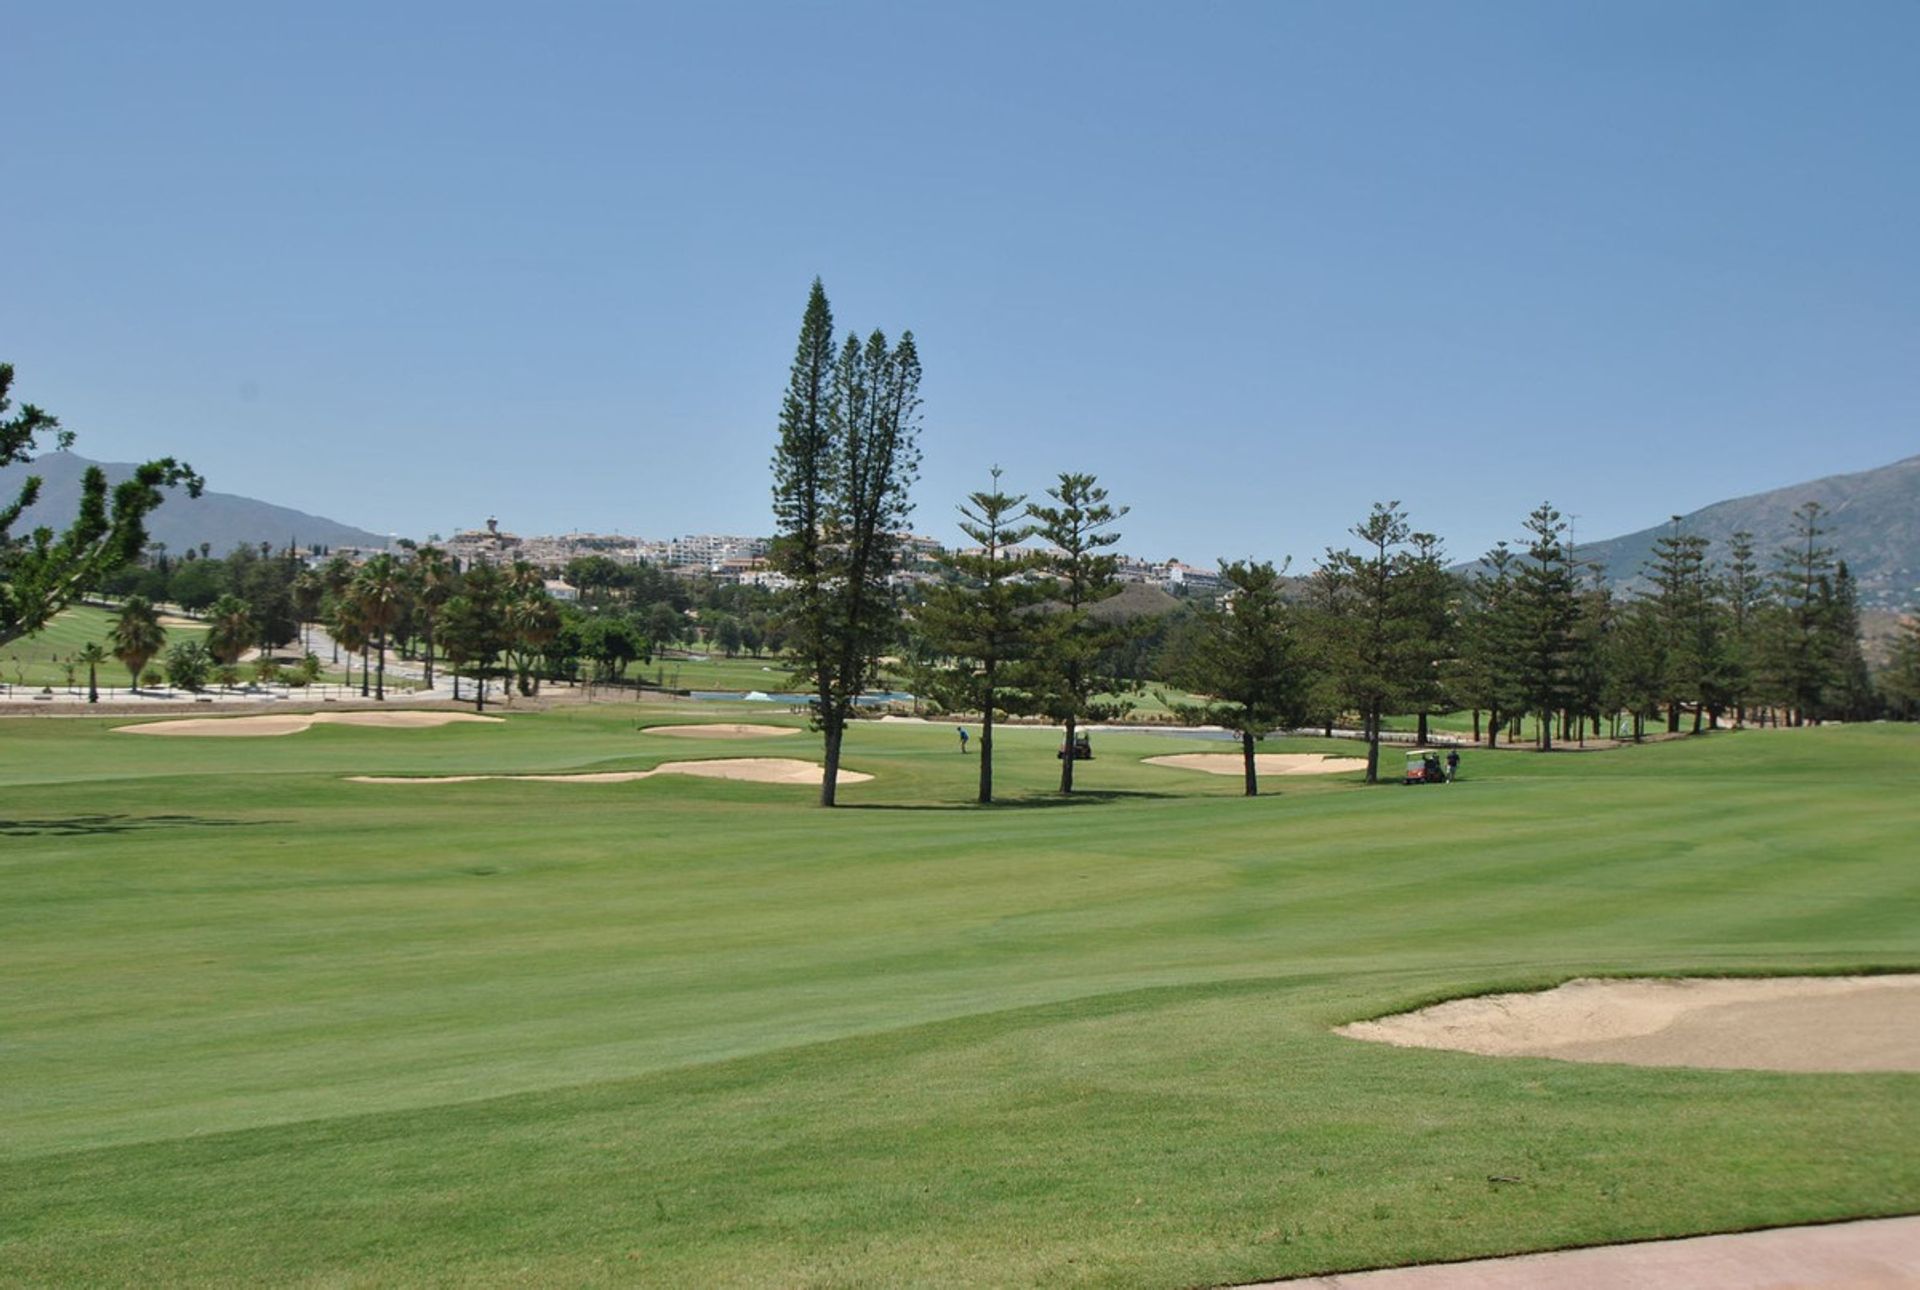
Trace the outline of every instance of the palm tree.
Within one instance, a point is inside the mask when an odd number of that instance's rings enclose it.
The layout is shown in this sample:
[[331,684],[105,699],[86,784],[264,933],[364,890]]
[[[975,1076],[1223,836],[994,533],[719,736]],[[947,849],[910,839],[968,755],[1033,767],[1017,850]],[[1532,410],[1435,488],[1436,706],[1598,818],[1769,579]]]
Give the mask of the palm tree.
[[76,662],[86,665],[88,672],[88,702],[93,705],[98,703],[97,668],[111,657],[99,643],[88,641],[75,655]]
[[256,627],[248,603],[230,594],[221,597],[209,610],[208,650],[219,664],[235,664],[256,636]]
[[534,659],[557,634],[560,624],[557,608],[546,590],[545,580],[540,570],[529,563],[522,561],[515,563],[506,578],[508,601],[504,617],[510,657],[518,674],[518,685],[523,696],[537,692],[537,683],[530,686],[529,681]]
[[[343,555],[336,555],[330,559],[321,572],[320,579],[327,598],[337,606],[344,598],[354,576],[353,564]],[[335,640],[333,662],[339,662],[339,649],[342,642]]]
[[367,666],[365,654],[369,641],[369,634],[361,617],[358,598],[350,594],[336,600],[332,620],[329,624],[329,633],[338,647],[347,649],[346,684],[350,690],[352,683],[352,664],[354,652],[362,653],[362,695],[367,694]]
[[354,581],[352,593],[359,606],[359,616],[363,627],[372,637],[378,660],[377,698],[384,700],[384,672],[389,632],[404,610],[407,591],[407,577],[393,556],[383,553],[370,559],[361,568]]
[[327,588],[323,580],[309,569],[297,575],[292,581],[290,590],[296,614],[302,629],[301,649],[303,653],[311,649],[307,631],[310,625],[319,619]]
[[425,666],[424,678],[426,687],[430,690],[434,685],[435,629],[441,609],[453,594],[456,578],[453,566],[443,550],[433,546],[424,546],[417,549],[411,568],[414,596],[419,609],[422,626]]
[[145,596],[133,595],[124,600],[109,632],[109,642],[113,655],[129,669],[133,690],[138,691],[142,674],[150,660],[158,654],[165,644],[166,632],[152,603]]

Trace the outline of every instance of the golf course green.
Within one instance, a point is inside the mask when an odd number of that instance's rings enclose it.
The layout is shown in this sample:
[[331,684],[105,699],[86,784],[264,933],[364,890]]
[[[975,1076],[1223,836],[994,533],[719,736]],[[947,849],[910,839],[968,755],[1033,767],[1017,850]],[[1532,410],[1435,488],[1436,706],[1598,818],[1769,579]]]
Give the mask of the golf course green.
[[[1580,975],[1872,971],[1920,967],[1920,729],[1892,726],[1741,732],[1598,753],[1469,752],[1454,786],[1366,788],[1355,774],[1273,777],[1249,800],[1235,778],[1140,764],[1151,755],[1232,750],[1186,737],[1098,734],[1071,801],[1054,794],[1056,730],[1002,730],[996,807],[970,805],[976,764],[947,725],[861,722],[848,734],[841,810],[819,810],[809,787],[666,776],[625,783],[365,784],[347,777],[625,771],[691,758],[820,756],[816,738],[673,739],[640,728],[681,721],[802,721],[727,705],[619,703],[419,730],[327,726],[271,738],[125,738],[90,716],[0,721],[0,1283],[44,1285],[1207,1285],[1416,1261],[1920,1211],[1920,1076],[1658,1069],[1394,1048],[1335,1036],[1333,1025],[1454,995],[1547,986]],[[1355,744],[1285,739],[1268,750],[1353,755]]]

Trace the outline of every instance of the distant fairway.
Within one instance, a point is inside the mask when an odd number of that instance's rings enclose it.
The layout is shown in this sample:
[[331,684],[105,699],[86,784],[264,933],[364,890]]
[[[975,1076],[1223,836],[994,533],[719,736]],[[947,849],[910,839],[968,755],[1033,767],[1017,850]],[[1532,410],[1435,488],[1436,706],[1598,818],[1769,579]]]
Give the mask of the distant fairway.
[[[97,642],[112,655],[108,637],[114,617],[110,611],[90,606],[74,606],[60,613],[43,632],[0,646],[0,682],[13,685],[65,687],[67,674],[65,665],[87,642]],[[111,656],[96,669],[100,687],[126,687],[130,680],[125,666]],[[168,625],[167,646],[186,640],[205,640],[205,626]],[[87,677],[84,665],[75,669],[75,685],[85,687]]]
[[[1234,779],[1139,764],[1146,756],[1222,750],[1218,742],[1096,734],[1082,801],[1054,798],[1056,731],[1002,732],[1002,808],[968,807],[975,766],[946,725],[860,724],[848,736],[846,810],[818,811],[809,789],[668,776],[621,784],[365,785],[345,776],[622,771],[716,752],[636,725],[742,718],[740,704],[604,705],[439,729],[318,728],[270,739],[128,739],[97,718],[0,722],[0,1282],[338,1284],[1206,1285],[1352,1267],[1920,1210],[1920,1075],[1660,1070],[1395,1048],[1333,1036],[1332,1025],[1455,993],[1536,986],[1591,974],[1920,967],[1920,731],[1898,727],[1755,732],[1585,755],[1468,754],[1453,787],[1365,789],[1350,775],[1276,777],[1250,802]],[[819,757],[808,736],[728,740],[725,757]],[[1289,739],[1267,751],[1353,753],[1353,744]]]

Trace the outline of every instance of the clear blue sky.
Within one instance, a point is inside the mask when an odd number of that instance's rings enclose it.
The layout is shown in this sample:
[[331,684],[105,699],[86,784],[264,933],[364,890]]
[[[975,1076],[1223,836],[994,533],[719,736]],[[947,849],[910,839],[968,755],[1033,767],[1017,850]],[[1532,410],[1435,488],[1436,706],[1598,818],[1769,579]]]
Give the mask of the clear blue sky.
[[7,87],[0,180],[0,356],[19,366],[19,393],[58,412],[96,458],[183,453],[218,487],[416,536],[499,517],[512,530],[765,531],[776,411],[809,280],[823,276],[842,326],[915,330],[926,366],[926,466],[915,527],[951,538],[951,504],[997,461],[1027,489],[1066,469],[1094,471],[1131,507],[1124,547],[1147,556],[1312,558],[1376,499],[1397,498],[1463,558],[1508,535],[1543,496],[1578,516],[1581,537],[1609,536],[1716,499],[1920,452],[1920,5],[1778,3],[714,4],[498,5],[6,4],[0,26]]

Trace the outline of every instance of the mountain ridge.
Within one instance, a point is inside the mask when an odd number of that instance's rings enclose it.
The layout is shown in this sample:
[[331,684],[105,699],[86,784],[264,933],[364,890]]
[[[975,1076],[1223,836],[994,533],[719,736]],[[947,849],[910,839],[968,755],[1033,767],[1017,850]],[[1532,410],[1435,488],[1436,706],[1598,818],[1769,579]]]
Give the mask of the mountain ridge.
[[[1920,601],[1920,454],[1870,469],[1831,475],[1708,504],[1678,517],[1681,531],[1710,539],[1709,558],[1724,564],[1734,532],[1752,533],[1756,557],[1764,571],[1772,568],[1775,551],[1792,540],[1792,513],[1806,502],[1818,502],[1824,510],[1820,522],[1827,531],[1819,540],[1849,565],[1863,604],[1900,608]],[[1632,587],[1645,582],[1643,567],[1651,558],[1655,541],[1673,527],[1662,523],[1616,537],[1576,545],[1577,557],[1599,566],[1615,586]]]
[[[212,554],[223,555],[237,545],[271,542],[278,546],[292,540],[299,545],[387,547],[389,538],[355,526],[250,497],[208,490],[195,500],[182,489],[169,489],[167,501],[147,518],[150,539],[177,553],[207,544]],[[38,475],[44,479],[42,496],[11,529],[16,536],[27,534],[40,524],[62,529],[76,514],[85,469],[98,464],[114,485],[131,476],[135,467],[132,463],[97,462],[66,450],[37,455],[31,462],[0,467],[0,498],[12,499],[27,476]]]

